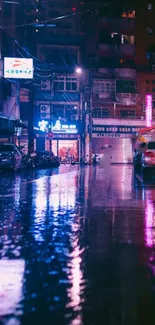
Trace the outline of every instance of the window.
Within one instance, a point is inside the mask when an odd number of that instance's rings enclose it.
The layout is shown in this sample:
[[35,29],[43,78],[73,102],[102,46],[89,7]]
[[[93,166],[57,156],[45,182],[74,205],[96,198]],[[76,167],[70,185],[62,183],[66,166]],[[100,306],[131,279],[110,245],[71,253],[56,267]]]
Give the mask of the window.
[[155,84],[155,80],[152,80],[152,84]]
[[58,104],[54,104],[53,107],[53,117],[56,119],[60,118],[59,117],[67,119],[71,119],[72,114],[73,115],[76,115],[78,112],[78,107],[76,107],[76,110],[74,105],[66,105]]
[[152,10],[152,4],[150,3],[148,3],[148,10]]
[[152,92],[155,92],[155,88],[152,88]]
[[58,79],[53,81],[53,90],[56,91],[77,91],[77,82],[76,78],[62,78],[64,77],[60,78],[60,76]]
[[113,86],[111,82],[110,81],[102,80],[94,80],[93,85],[93,90],[94,94],[109,93],[111,93]]
[[123,18],[135,18],[135,10],[129,9],[131,10],[125,10],[122,15]]
[[149,84],[151,82],[148,80],[146,80],[146,84]]
[[69,91],[76,91],[77,89],[77,83],[76,78],[67,78],[66,81],[66,90]]
[[109,113],[108,109],[102,109],[102,117],[109,117]]
[[120,116],[123,117],[130,117],[135,116],[135,110],[120,110]]
[[7,4],[7,2],[5,3],[4,1],[3,6],[3,13],[4,17],[11,18],[12,18],[12,4],[8,2]]
[[152,104],[153,108],[155,108],[155,101],[153,101]]
[[135,43],[135,37],[134,36],[126,35],[121,35],[121,44],[129,44],[134,45]]
[[99,107],[101,108],[95,108],[92,113],[92,116],[95,118],[100,118],[109,117],[109,112],[108,108],[103,108]]
[[135,80],[116,80],[116,93],[135,93],[135,90],[136,84]]
[[153,29],[149,27],[147,27],[147,34],[149,35],[153,35]]
[[64,89],[64,82],[60,81],[54,81],[53,84],[53,90],[58,91],[63,91]]

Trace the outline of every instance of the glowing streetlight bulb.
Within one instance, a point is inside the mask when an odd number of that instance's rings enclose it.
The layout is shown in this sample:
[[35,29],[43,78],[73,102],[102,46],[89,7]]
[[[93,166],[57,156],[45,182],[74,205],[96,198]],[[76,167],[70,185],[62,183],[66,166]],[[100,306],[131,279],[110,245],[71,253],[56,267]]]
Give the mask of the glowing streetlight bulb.
[[82,69],[83,68],[77,67],[75,71],[77,74],[82,74]]

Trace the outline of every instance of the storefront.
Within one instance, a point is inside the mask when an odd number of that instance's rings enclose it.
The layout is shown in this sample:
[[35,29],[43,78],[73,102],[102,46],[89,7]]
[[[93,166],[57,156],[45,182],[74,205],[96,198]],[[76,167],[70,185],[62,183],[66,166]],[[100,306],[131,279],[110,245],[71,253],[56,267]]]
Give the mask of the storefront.
[[[79,162],[79,141],[78,136],[72,135],[68,135],[60,134],[58,135],[54,135],[52,140],[51,143],[51,150],[54,154],[54,155],[59,157],[62,163],[63,162],[70,162],[72,158],[75,162]],[[50,151],[50,142],[47,138],[45,145],[45,149],[48,151]]]
[[93,153],[98,154],[99,154],[103,153],[103,149],[101,148],[107,145],[111,146],[111,149],[112,163],[132,163],[133,161],[133,137],[141,128],[142,127],[136,128],[138,127],[108,126],[94,126],[93,128],[92,147]]
[[55,125],[54,127],[53,125],[51,132],[48,133],[46,124],[46,132],[40,131],[36,136],[36,149],[37,151],[44,150],[55,153],[54,154],[54,155],[59,157],[62,163],[69,162],[72,160],[79,162],[80,156],[79,152],[80,150],[80,135],[78,134],[78,130],[77,125],[73,124],[63,124],[58,120]]
[[14,142],[14,135],[15,125],[15,121],[10,119],[3,116],[0,116],[0,141],[1,143],[8,142]]

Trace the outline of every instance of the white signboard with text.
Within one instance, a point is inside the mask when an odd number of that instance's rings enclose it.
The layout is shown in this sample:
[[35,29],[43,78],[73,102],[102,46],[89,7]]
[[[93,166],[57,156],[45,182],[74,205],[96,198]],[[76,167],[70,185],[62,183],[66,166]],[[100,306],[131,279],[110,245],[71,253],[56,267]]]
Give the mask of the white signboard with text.
[[29,58],[13,58],[5,57],[4,60],[4,78],[17,79],[33,79],[33,59]]
[[126,134],[112,133],[93,133],[92,136],[94,138],[131,138],[131,134]]

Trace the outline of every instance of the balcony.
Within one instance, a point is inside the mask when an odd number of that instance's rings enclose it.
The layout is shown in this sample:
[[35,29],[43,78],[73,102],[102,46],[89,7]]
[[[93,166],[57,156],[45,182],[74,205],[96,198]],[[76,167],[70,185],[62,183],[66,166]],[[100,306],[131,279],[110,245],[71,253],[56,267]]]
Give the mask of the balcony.
[[119,68],[118,68],[115,69],[115,74],[116,78],[128,78],[126,79],[130,78],[135,79],[136,77],[136,69]]
[[122,118],[117,115],[118,116],[113,116],[105,117],[105,116],[101,118],[97,117],[93,117],[93,123],[94,127],[96,124],[99,128],[100,125],[101,127],[104,126],[119,127],[117,126],[128,127],[132,127],[139,129],[137,128],[141,127],[139,128],[147,126],[146,125],[145,117],[143,116],[126,117]]
[[129,44],[122,44],[118,46],[119,55],[122,56],[133,56],[135,53],[135,45]]
[[[80,99],[80,93],[74,92],[68,92],[65,91],[61,92],[54,92],[52,99],[52,101],[59,102],[78,102]],[[51,92],[49,91],[38,91],[40,92],[35,92],[34,97],[35,100],[38,101],[50,101],[51,99]]]
[[116,54],[117,49],[117,45],[113,44],[105,44],[100,41],[98,43],[98,47],[100,51],[101,51],[103,56],[107,57],[108,56],[115,56]]
[[105,93],[101,92],[103,93],[97,94],[93,94],[93,99],[92,97],[94,104],[95,102],[106,103],[113,103],[115,100],[115,93],[116,92],[112,91],[108,93],[107,92]]
[[124,68],[108,69],[110,68],[101,68],[97,70],[99,71],[98,72],[102,74],[103,77],[108,78],[121,78],[132,79],[136,79],[136,69]]
[[110,25],[112,29],[116,32],[128,30],[129,32],[129,30],[133,30],[135,27],[135,19],[123,18],[114,18],[106,17],[108,18],[103,18],[100,20],[100,24],[101,24],[108,27]]
[[117,91],[116,96],[116,100],[119,104],[123,105],[128,106],[136,105],[137,103],[140,99],[141,98],[139,93],[118,93]]
[[113,56],[125,57],[123,56],[129,57],[133,56],[135,53],[135,45],[129,44],[105,44],[100,41],[98,44],[99,50],[101,51],[102,55],[106,57],[108,56],[115,57]]

